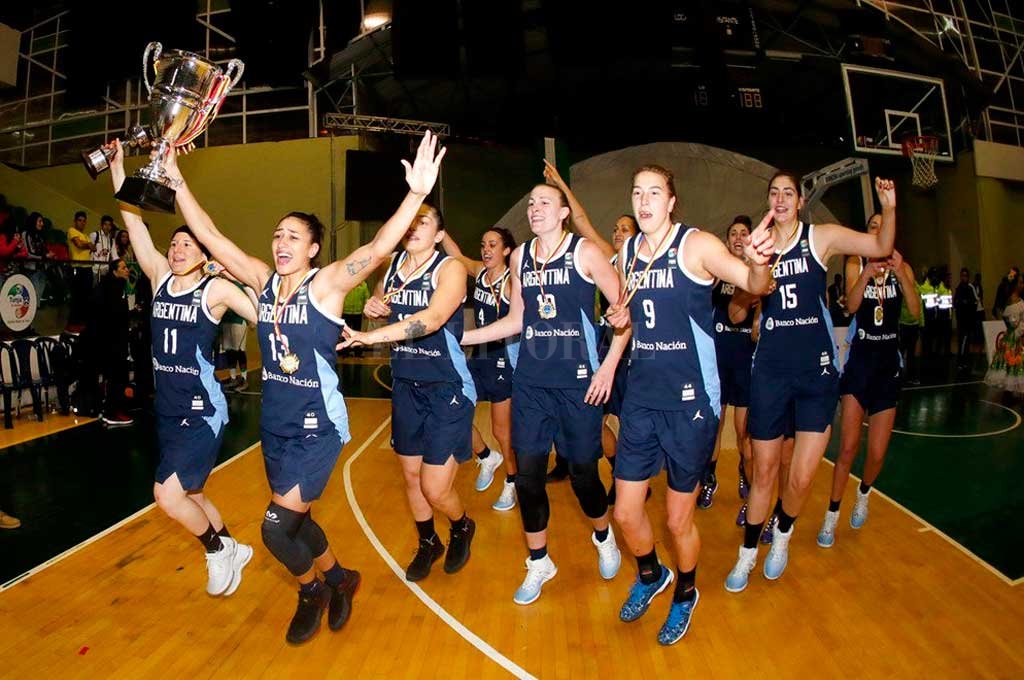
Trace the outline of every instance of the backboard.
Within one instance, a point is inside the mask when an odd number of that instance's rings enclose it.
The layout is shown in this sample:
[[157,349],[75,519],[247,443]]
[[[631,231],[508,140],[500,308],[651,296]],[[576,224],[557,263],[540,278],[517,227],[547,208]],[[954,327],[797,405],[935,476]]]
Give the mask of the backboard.
[[937,161],[950,162],[954,161],[948,112],[943,80],[904,72],[843,64],[842,69],[848,114],[851,125],[855,151],[864,154],[902,156],[902,140],[908,136],[932,135],[938,138]]

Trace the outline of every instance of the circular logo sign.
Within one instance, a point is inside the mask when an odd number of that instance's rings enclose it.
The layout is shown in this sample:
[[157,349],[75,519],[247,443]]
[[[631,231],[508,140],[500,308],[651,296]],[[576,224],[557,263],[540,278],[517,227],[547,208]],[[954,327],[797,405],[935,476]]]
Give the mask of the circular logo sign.
[[720,322],[718,322],[715,327],[716,332],[721,333],[722,333],[724,329],[724,325]]
[[858,329],[858,338],[862,340],[865,338],[865,333],[864,329]]
[[528,340],[532,339],[534,335],[534,331],[532,327],[530,326],[529,325],[526,329],[525,334],[526,339]]
[[38,301],[34,287],[29,279],[25,275],[17,274],[6,279],[0,288],[0,315],[8,327],[15,332],[22,331],[31,325],[35,317]]
[[765,328],[769,331],[773,330],[775,324],[773,318],[769,317],[766,321],[765,324]]

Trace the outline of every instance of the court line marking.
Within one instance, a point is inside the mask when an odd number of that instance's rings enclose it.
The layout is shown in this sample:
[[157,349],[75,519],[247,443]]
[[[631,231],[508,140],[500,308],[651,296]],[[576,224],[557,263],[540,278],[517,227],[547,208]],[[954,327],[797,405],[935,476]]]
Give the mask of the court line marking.
[[506,657],[456,619],[439,604],[417,584],[406,580],[404,572],[380,541],[368,523],[358,503],[353,489],[351,470],[352,465],[392,422],[389,415],[346,461],[343,468],[343,476],[346,495],[356,520],[373,547],[402,584],[406,586],[424,605],[464,639],[486,656],[516,677],[525,679],[536,680],[535,677]]
[[907,387],[902,387],[900,391],[909,391],[931,389],[969,385],[982,384],[985,382],[978,379],[978,381],[973,381],[957,382],[935,385],[922,385]]
[[[912,436],[930,438],[951,438],[955,439],[964,438],[975,438],[995,436],[1009,432],[1020,426],[1022,422],[1022,417],[1017,411],[1002,404],[979,398],[979,402],[990,404],[1008,411],[1014,416],[1015,421],[1013,425],[996,431],[968,434],[936,434],[930,433],[912,432],[893,429],[892,432],[907,436]],[[869,423],[862,423],[866,429]]]
[[[975,562],[993,574],[1006,584],[1013,587],[1024,583],[1024,576],[1017,579],[1011,579],[980,557],[936,527],[932,524],[873,486],[870,493],[878,495],[924,526],[917,529],[918,533],[932,532],[947,542]],[[863,481],[856,475],[850,472],[850,477],[858,481]],[[826,457],[822,459],[834,467],[835,463]]]
[[[58,563],[145,514],[157,506],[155,502],[144,507],[127,517],[74,546],[0,585],[0,593]],[[249,453],[260,445],[259,440],[248,447],[217,466],[211,471],[211,475]]]
[[380,385],[386,389],[390,392],[392,391],[392,387],[389,385],[384,383],[379,377],[379,371],[387,364],[379,364],[374,370],[372,374],[373,379]]

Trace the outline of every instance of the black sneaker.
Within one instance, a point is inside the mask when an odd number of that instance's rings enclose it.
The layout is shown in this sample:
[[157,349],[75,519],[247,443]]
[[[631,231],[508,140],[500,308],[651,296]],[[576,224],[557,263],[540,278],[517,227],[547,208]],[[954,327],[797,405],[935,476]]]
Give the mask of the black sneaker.
[[300,644],[312,638],[319,629],[322,616],[331,599],[331,589],[322,584],[314,593],[299,592],[299,599],[296,612],[291,621],[286,636],[287,643]]
[[348,620],[351,613],[353,596],[362,580],[358,571],[345,569],[345,578],[336,586],[332,587],[328,586],[331,596],[328,612],[328,620],[329,628],[333,631],[340,630]]
[[713,504],[713,497],[717,489],[718,484],[716,475],[710,472],[705,478],[702,484],[702,487],[697,500],[697,507],[701,509],[709,509]]
[[449,574],[457,573],[467,562],[470,556],[470,549],[472,540],[475,533],[475,522],[466,516],[463,528],[459,529],[451,528],[450,540],[445,560],[444,571]]
[[422,580],[428,576],[432,566],[445,552],[445,547],[436,533],[431,539],[420,539],[417,551],[406,572],[406,579],[411,582]]

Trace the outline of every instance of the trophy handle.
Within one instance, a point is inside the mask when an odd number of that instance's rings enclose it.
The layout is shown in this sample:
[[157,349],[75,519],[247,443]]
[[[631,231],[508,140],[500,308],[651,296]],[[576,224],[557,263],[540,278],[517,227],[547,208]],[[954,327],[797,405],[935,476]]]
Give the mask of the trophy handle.
[[233,89],[240,80],[244,72],[244,63],[238,59],[232,59],[229,62],[225,70],[225,76],[230,79],[230,83],[224,94]]
[[154,64],[159,59],[162,54],[162,43],[154,41],[149,43],[145,49],[142,61],[143,67],[143,81],[147,90],[147,94],[151,94],[152,88],[148,79],[148,72],[150,57],[153,53],[153,60]]

